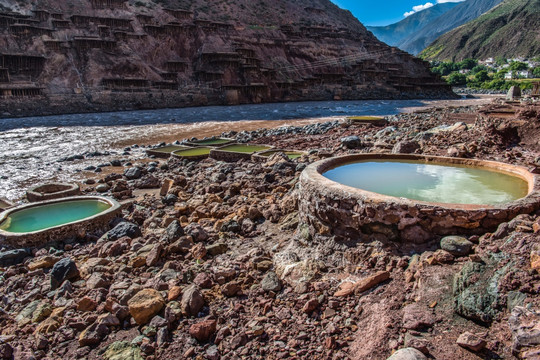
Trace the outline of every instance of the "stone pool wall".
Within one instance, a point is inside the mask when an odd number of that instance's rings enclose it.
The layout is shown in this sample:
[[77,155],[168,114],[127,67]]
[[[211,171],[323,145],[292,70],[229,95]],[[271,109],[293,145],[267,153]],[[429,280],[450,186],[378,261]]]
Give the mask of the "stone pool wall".
[[27,247],[39,247],[51,242],[63,241],[67,239],[83,238],[88,234],[101,234],[109,230],[109,224],[111,220],[121,215],[121,207],[119,203],[114,200],[102,197],[94,196],[78,196],[55,200],[45,201],[17,207],[7,210],[0,214],[0,223],[11,213],[25,208],[66,201],[92,199],[105,201],[113,206],[108,209],[93,216],[79,221],[66,224],[39,231],[24,233],[13,233],[0,230],[0,244],[16,248]]
[[80,194],[80,189],[79,185],[70,183],[51,183],[49,184],[40,185],[29,190],[26,193],[28,201],[33,202],[43,201],[61,198],[78,195]]
[[[494,231],[500,223],[508,221],[519,214],[532,212],[540,208],[540,176],[532,174],[524,168],[495,162],[466,159],[408,155],[395,155],[369,154],[344,156],[323,160],[310,165],[301,174],[299,185],[299,213],[301,225],[306,225],[312,235],[317,234],[335,236],[339,240],[353,243],[366,240],[399,241],[413,243],[423,243],[442,235],[458,234],[471,235]],[[516,201],[496,206],[445,204],[432,203],[393,197],[370,192],[343,185],[328,179],[321,174],[334,167],[354,161],[384,159],[423,160],[427,162],[468,165],[515,174],[529,183],[529,195]]]

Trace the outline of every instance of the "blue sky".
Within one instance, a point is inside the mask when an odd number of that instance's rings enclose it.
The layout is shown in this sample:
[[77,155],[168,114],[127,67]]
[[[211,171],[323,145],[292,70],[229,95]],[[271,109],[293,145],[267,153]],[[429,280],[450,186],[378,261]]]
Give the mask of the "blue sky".
[[405,16],[432,6],[437,3],[448,2],[459,2],[464,0],[388,0],[380,2],[376,0],[330,0],[342,8],[349,10],[365,25],[371,25],[375,26],[382,25],[386,25],[397,22],[405,18]]

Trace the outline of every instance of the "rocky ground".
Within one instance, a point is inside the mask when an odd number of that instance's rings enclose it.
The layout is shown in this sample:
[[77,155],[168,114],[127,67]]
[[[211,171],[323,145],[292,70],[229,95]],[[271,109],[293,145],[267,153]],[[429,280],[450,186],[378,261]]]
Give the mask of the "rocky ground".
[[540,165],[538,137],[540,106],[495,103],[486,107],[443,108],[389,117],[383,126],[342,121],[274,129],[222,134],[240,140],[308,151],[308,155],[292,161],[278,154],[263,162],[245,161],[225,163],[209,159],[198,162],[154,159],[131,164],[128,154],[85,182],[84,193],[100,192],[123,201],[124,218],[115,222],[107,234],[86,234],[83,239],[60,241],[39,249],[2,249],[0,256],[0,359],[161,359],[184,358],[207,359],[388,359],[507,359],[540,357],[540,256],[540,213],[520,216],[499,226],[496,232],[468,238],[448,237],[422,245],[377,242],[362,243],[339,253],[311,255],[308,248],[290,246],[305,235],[298,225],[296,182],[305,165],[325,157],[354,152],[403,152],[493,159],[529,167],[534,172]]

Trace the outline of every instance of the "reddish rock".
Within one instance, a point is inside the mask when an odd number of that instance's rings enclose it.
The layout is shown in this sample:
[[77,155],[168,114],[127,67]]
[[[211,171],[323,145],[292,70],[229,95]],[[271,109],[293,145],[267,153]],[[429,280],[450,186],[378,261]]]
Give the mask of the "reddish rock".
[[169,290],[168,297],[168,301],[171,301],[176,299],[182,294],[182,290],[183,288],[178,286],[174,286]]
[[336,339],[335,337],[327,337],[324,342],[324,344],[325,348],[329,349],[333,349],[337,348],[337,344]]
[[381,271],[362,279],[355,283],[347,282],[342,283],[338,291],[334,293],[334,296],[339,297],[350,296],[353,292],[360,293],[370,289],[380,283],[389,279],[390,275],[389,271]]
[[406,329],[417,330],[431,327],[435,323],[435,319],[433,315],[431,310],[425,306],[422,306],[418,304],[411,304],[406,306],[403,310],[403,327]]
[[307,301],[302,308],[302,311],[309,314],[310,313],[317,309],[319,306],[319,302],[318,300],[314,298]]
[[86,312],[87,311],[93,311],[97,306],[97,302],[89,297],[85,296],[80,300],[79,301],[77,305],[77,310],[80,311]]
[[222,294],[228,297],[232,297],[236,295],[241,289],[240,285],[235,282],[229,282],[221,287],[221,290]]
[[156,244],[148,254],[147,253],[146,260],[146,265],[150,267],[156,265],[159,261],[163,252],[163,246],[160,244]]
[[205,303],[204,299],[200,291],[197,286],[193,285],[185,290],[182,296],[181,303],[181,308],[182,312],[188,316],[196,316],[203,307]]
[[483,350],[486,346],[487,345],[486,341],[476,335],[469,332],[465,332],[460,335],[457,340],[457,344],[472,351],[477,352]]
[[199,287],[203,289],[207,289],[212,287],[212,280],[210,276],[206,273],[202,272],[203,273],[196,274],[198,275],[194,278],[193,283],[199,286]]
[[191,325],[189,331],[190,335],[196,339],[200,342],[205,342],[209,340],[212,335],[216,332],[217,322],[216,320],[207,319],[201,322]]
[[207,251],[205,245],[204,247],[203,243],[196,243],[190,250],[190,252],[194,259],[203,259],[206,255]]

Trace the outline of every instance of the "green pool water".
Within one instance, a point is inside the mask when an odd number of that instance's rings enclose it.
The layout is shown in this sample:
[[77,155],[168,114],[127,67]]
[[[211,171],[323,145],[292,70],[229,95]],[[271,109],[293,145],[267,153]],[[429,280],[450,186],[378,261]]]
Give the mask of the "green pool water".
[[414,161],[398,161],[376,160],[351,163],[327,171],[322,175],[329,179],[346,185],[373,192],[386,195],[430,202],[462,204],[491,205],[509,202],[526,196],[528,192],[528,185],[526,181],[515,176],[483,169],[456,165],[437,165]]
[[252,153],[260,151],[269,149],[270,147],[269,146],[259,145],[254,145],[232,144],[234,145],[229,145],[219,149],[221,151],[237,152],[248,153]]
[[170,153],[179,150],[188,148],[186,146],[172,145],[169,146],[165,146],[157,148],[151,149],[149,150],[153,151],[166,153]]
[[193,157],[197,156],[208,155],[210,152],[211,148],[201,147],[196,147],[198,148],[194,148],[183,150],[174,151],[173,154],[180,156],[187,157]]
[[0,229],[6,231],[14,233],[24,233],[42,230],[88,218],[109,209],[111,205],[103,201],[92,199],[82,200],[67,201],[27,208],[11,213],[5,220],[0,223]]
[[219,145],[231,142],[231,140],[230,139],[218,138],[214,138],[216,139],[211,139],[199,140],[192,142],[194,143],[204,145]]
[[281,151],[278,150],[274,151],[270,151],[260,154],[260,155],[265,157],[269,157],[274,154],[279,152],[283,152],[288,158],[292,160],[300,157],[303,155],[302,153],[290,151]]

